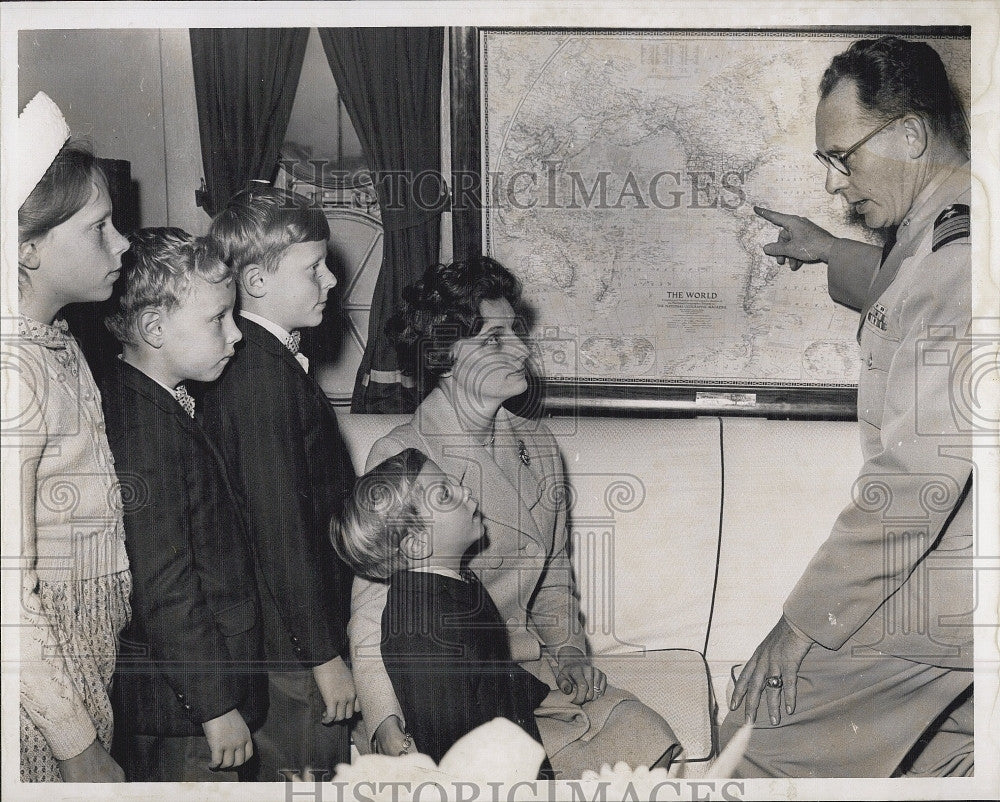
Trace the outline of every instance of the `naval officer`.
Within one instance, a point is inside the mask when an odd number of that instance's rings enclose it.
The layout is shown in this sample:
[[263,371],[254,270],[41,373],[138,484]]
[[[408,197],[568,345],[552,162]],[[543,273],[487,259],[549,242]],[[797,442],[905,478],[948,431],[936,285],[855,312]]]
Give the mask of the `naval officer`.
[[826,191],[842,196],[871,229],[888,229],[886,248],[836,238],[804,218],[758,209],[760,215],[781,228],[777,239],[764,250],[796,269],[804,262],[826,262],[832,299],[859,310],[861,359],[857,409],[865,463],[831,532],[784,603],[782,616],[741,670],[721,734],[724,743],[747,718],[758,722],[737,777],[861,777],[970,775],[973,767],[972,673],[972,572],[973,507],[971,445],[976,420],[961,403],[962,364],[970,357],[967,336],[971,315],[969,123],[938,54],[927,44],[885,37],[857,42],[833,59],[821,80],[816,118],[816,155],[826,172]]

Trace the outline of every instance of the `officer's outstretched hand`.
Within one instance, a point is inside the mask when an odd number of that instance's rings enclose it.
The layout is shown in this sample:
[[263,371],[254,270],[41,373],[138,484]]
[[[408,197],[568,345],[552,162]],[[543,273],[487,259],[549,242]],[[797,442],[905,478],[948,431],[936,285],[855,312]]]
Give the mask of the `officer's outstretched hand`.
[[775,256],[778,264],[788,264],[791,270],[798,270],[803,263],[828,262],[830,249],[836,238],[830,233],[806,218],[780,213],[754,205],[754,213],[780,228],[777,241],[763,246],[765,254]]

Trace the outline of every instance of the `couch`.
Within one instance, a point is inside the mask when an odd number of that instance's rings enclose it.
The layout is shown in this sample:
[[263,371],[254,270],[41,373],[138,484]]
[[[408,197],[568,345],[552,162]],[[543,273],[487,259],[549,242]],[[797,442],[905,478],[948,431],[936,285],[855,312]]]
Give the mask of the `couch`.
[[[671,723],[683,745],[694,777],[717,750],[717,725],[725,711],[733,666],[745,660],[779,617],[782,603],[848,498],[848,492],[862,462],[855,422],[774,421],[755,418],[705,417],[682,419],[551,417],[545,421],[558,439],[571,488],[572,557],[588,636],[596,662],[615,684],[633,691]],[[353,414],[336,410],[355,467],[361,472],[372,443],[407,417]]]

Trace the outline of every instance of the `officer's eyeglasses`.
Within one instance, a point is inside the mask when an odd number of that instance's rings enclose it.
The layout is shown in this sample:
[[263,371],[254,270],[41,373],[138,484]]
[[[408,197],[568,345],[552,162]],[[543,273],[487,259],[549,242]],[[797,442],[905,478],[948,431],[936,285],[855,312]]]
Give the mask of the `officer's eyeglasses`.
[[901,119],[906,115],[900,115],[885,122],[849,148],[842,152],[828,154],[818,150],[814,152],[815,157],[826,167],[831,167],[845,176],[850,176],[851,172],[846,160],[870,139],[896,121]]

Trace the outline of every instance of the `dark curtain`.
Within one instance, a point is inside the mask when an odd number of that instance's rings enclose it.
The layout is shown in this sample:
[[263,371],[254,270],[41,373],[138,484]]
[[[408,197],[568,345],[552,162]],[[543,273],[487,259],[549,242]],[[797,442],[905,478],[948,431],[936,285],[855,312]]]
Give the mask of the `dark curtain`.
[[440,238],[440,216],[448,201],[440,167],[440,108],[444,30],[440,28],[319,28],[319,34],[344,103],[367,156],[377,190],[385,233],[382,266],[374,292],[367,345],[358,374],[352,401],[352,412],[411,412],[419,401],[411,382],[399,374],[395,352],[384,333],[385,321],[400,307],[402,288],[419,278],[427,267],[437,261]]
[[301,71],[308,35],[308,28],[258,29],[191,29],[190,33],[199,124],[207,193],[204,203],[207,212],[212,216],[223,208],[233,194],[243,189],[253,179],[272,181],[275,175]]

